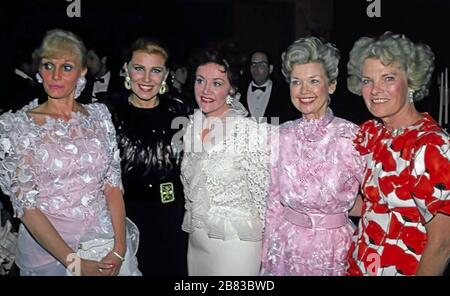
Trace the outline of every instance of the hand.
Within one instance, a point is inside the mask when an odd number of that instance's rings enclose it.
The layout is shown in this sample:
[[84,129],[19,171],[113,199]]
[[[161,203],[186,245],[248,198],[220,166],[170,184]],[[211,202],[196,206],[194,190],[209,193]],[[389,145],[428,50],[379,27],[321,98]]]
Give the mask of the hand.
[[114,267],[111,263],[94,261],[93,260],[81,259],[81,275],[84,276],[105,276],[109,275],[109,274]]
[[122,263],[122,261],[115,255],[111,252],[109,252],[101,261],[102,263],[107,264],[112,266],[113,267],[107,270],[104,270],[104,275],[112,276],[116,276],[119,274]]

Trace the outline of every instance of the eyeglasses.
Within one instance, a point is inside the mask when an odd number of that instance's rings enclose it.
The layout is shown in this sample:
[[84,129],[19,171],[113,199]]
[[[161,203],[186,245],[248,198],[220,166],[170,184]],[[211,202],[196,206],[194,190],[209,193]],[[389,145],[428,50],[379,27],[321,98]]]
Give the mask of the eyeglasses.
[[266,67],[268,66],[268,62],[266,61],[261,61],[259,62],[251,62],[250,65],[252,68],[262,67]]

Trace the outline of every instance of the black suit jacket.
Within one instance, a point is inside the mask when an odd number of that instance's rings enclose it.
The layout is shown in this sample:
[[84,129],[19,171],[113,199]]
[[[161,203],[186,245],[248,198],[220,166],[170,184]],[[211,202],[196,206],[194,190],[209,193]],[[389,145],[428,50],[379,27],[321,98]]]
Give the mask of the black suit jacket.
[[[107,90],[106,92],[96,92],[97,102],[104,103],[112,96],[116,93],[125,90],[124,83],[124,78],[119,76],[119,71],[116,69],[110,69],[111,75],[110,73],[110,78]],[[85,87],[77,101],[81,103],[87,104],[92,103],[92,96],[93,88],[95,81],[93,77],[86,76],[87,82]]]
[[[267,123],[277,124],[276,118],[279,118],[279,124],[283,123],[287,121],[296,119],[301,116],[300,112],[294,107],[290,99],[289,89],[287,83],[274,80],[272,80],[272,88],[268,104],[265,111],[264,115],[267,119]],[[248,105],[247,96],[248,87],[251,82],[244,86],[241,90],[241,97],[240,101],[244,106],[249,111]]]

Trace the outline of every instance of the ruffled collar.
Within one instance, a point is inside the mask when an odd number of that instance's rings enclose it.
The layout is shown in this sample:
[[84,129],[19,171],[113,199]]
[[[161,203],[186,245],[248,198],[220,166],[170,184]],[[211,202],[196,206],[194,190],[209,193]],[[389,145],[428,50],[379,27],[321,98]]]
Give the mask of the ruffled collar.
[[246,117],[248,114],[248,112],[242,104],[238,102],[233,101],[229,108],[221,117],[217,117],[207,118],[201,110],[202,109],[196,109],[192,117],[192,123],[198,128],[198,123],[202,127],[209,128],[215,124],[213,123],[219,120],[224,124],[228,118],[241,117]]
[[[191,117],[191,125],[188,133],[190,138],[191,136],[194,141],[200,141],[204,147],[204,145],[208,146],[213,143],[215,147],[215,144],[223,143],[227,137],[234,128],[237,118],[243,118],[247,116],[248,112],[242,104],[238,102],[233,102],[228,110],[220,117],[206,117],[200,109],[196,109]],[[209,138],[215,140],[211,143],[208,139],[204,144],[201,139],[202,130],[205,129],[209,129]],[[205,151],[209,149],[205,149]]]
[[243,105],[234,98],[233,99],[233,100],[230,106],[229,105],[229,110],[227,110],[221,118],[232,117],[240,116],[242,117],[246,117],[248,114],[248,112]]
[[335,116],[330,108],[327,108],[325,115],[318,119],[306,119],[302,117],[297,121],[298,123],[295,129],[298,139],[305,140],[311,142],[316,142],[321,140],[325,136],[327,132],[326,128],[333,120]]

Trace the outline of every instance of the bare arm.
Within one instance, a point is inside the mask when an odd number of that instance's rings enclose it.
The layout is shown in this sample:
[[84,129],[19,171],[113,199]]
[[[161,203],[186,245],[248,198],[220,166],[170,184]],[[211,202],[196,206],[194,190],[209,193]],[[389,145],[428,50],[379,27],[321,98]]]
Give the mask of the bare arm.
[[450,259],[450,216],[439,213],[429,222],[425,225],[428,235],[428,240],[421,258],[417,272],[417,275],[442,275]]
[[108,115],[109,119],[101,121],[108,134],[107,139],[111,154],[109,156],[111,157],[111,161],[104,183],[103,189],[107,205],[110,212],[112,225],[114,233],[114,244],[113,248],[102,260],[102,262],[114,264],[114,267],[110,270],[106,271],[106,274],[111,275],[117,275],[120,270],[121,264],[124,259],[127,248],[126,243],[126,221],[125,208],[122,191],[121,190],[122,186],[121,181],[120,153],[117,145],[116,138],[115,128],[110,118],[111,115],[105,105],[98,105],[102,106],[100,112]]
[[[113,250],[101,261],[107,263],[114,264],[115,267],[107,274],[112,275],[117,275],[119,272],[121,264],[122,263],[120,259],[116,254],[124,258],[127,248],[126,244],[125,207],[123,197],[121,190],[117,187],[112,187],[107,184],[104,191],[107,203],[109,209],[111,214],[112,224],[114,232],[114,245]],[[117,254],[112,253],[114,252]]]
[[362,196],[359,192],[357,196],[357,197],[353,206],[349,213],[350,216],[356,217],[360,217],[362,213],[362,207],[363,203]]
[[22,218],[22,221],[27,228],[37,241],[59,261],[66,266],[68,265],[67,259],[70,254],[75,252],[68,246],[54,227],[43,213],[38,209],[24,209],[24,214]]
[[115,236],[114,241],[114,250],[123,256],[126,250],[126,243],[125,236],[126,238],[125,221],[125,209],[123,197],[122,193],[120,189],[116,187],[111,187],[108,185],[106,185],[105,193],[108,207],[111,213],[112,223],[114,231]]
[[[22,217],[22,221],[28,230],[39,243],[60,262],[66,267],[72,262],[73,258],[68,256],[74,254],[74,252],[63,239],[45,215],[38,209],[24,209],[24,214]],[[81,275],[103,275],[97,271],[101,268],[106,269],[112,267],[108,264],[87,260],[80,260],[80,267]]]

